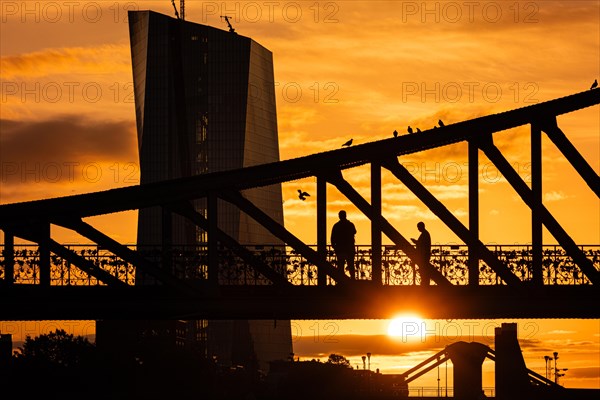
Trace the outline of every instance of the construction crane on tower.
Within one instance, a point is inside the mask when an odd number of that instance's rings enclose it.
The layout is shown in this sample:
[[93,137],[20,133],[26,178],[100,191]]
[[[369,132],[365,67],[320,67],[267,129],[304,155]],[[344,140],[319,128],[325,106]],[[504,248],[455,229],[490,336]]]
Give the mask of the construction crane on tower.
[[230,17],[226,15],[223,15],[222,14],[221,19],[225,19],[226,22],[229,28],[229,32],[234,33],[235,33],[235,29],[232,26],[229,19]]
[[[178,10],[174,0],[171,0],[171,1],[174,11],[176,18],[181,20],[185,20],[185,0],[180,0],[180,5]],[[229,32],[234,33],[236,33],[230,21],[230,16],[224,15],[219,16],[222,20],[224,19],[228,26],[229,30]]]
[[178,19],[185,20],[185,2],[184,0],[180,0],[180,11],[179,13],[175,4],[175,0],[171,0],[171,2],[173,6],[176,18]]

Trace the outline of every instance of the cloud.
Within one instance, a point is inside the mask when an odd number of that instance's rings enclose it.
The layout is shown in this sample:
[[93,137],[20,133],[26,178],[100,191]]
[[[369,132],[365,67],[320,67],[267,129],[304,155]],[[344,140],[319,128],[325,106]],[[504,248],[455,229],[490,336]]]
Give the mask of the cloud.
[[38,78],[53,75],[95,74],[118,73],[131,73],[129,45],[118,45],[108,44],[97,47],[82,47],[49,49],[17,55],[7,56],[0,58],[0,68],[4,80],[17,79],[27,79]]
[[583,340],[575,341],[577,340],[566,339],[568,340],[560,339],[551,339],[553,340],[548,340],[545,342],[556,345],[561,345],[567,347],[573,347],[573,348],[581,346],[587,346],[598,345],[598,343],[596,342]]
[[37,121],[28,121],[0,120],[0,182],[2,186],[1,203],[17,202],[77,193],[96,191],[113,187],[139,183],[139,169],[136,140],[135,125],[128,121],[94,121],[70,115],[47,120]]
[[594,367],[581,367],[569,368],[568,372],[569,378],[582,379],[598,379],[600,376],[600,367],[596,366]]
[[[137,161],[137,155],[135,125],[128,121],[92,121],[76,116],[63,116],[50,120],[26,122],[22,121],[0,120],[0,129],[2,133],[0,140],[2,159],[4,165],[11,163],[30,168],[37,164],[100,161],[108,160],[119,161]],[[13,179],[13,175],[6,175],[7,171],[3,169],[2,181]]]
[[465,329],[464,335],[459,335],[453,330],[446,335],[442,331],[434,333],[429,331],[425,338],[408,335],[404,338],[400,337],[391,337],[387,335],[335,335],[324,337],[304,336],[296,337],[293,343],[295,352],[302,357],[319,357],[333,353],[341,354],[348,357],[362,355],[368,352],[382,356],[395,356],[413,354],[420,352],[428,354],[442,350],[446,346],[460,341],[481,343],[493,347],[493,339],[488,337],[469,335]]
[[577,333],[576,331],[566,330],[554,330],[547,332],[547,335],[557,335],[572,334]]
[[437,220],[437,217],[429,210],[424,207],[425,206],[421,207],[413,205],[389,205],[385,204],[383,208],[383,213],[390,216],[389,219],[398,220],[408,220],[412,219],[431,220]]
[[456,209],[453,214],[457,217],[465,217],[469,215],[467,210],[462,209]]
[[386,335],[338,335],[328,338],[315,338],[311,336],[296,338],[293,344],[296,353],[304,357],[311,357],[320,356],[324,354],[337,353],[348,357],[353,356],[362,355],[369,351],[378,355],[396,355],[409,354],[418,351],[431,351],[443,349],[444,345],[426,342],[408,343],[404,343],[400,340],[396,340]]
[[571,196],[566,195],[564,192],[560,191],[550,191],[552,192],[544,193],[543,197],[543,201],[545,202],[549,202],[560,201],[568,198]]

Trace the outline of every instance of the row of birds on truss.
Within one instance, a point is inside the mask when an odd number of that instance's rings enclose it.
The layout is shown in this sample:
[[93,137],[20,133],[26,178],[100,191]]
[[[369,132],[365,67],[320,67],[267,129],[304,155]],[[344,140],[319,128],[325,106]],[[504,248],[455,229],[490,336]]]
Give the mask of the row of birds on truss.
[[[309,193],[300,189],[297,190],[298,194],[298,198],[303,201],[305,201],[307,197],[311,197]],[[418,127],[415,132],[411,126],[408,126],[407,130],[408,134],[416,133],[420,133],[422,132]],[[341,146],[344,147],[349,147],[353,144],[353,139],[350,139]],[[441,118],[438,122],[438,123],[439,127],[443,127],[445,126]],[[394,137],[398,137],[398,133],[396,129],[392,132]],[[434,126],[434,129],[438,127],[438,126]]]
[[[309,193],[300,189],[297,190],[298,194],[298,198],[303,201],[305,201],[310,195]],[[416,133],[420,133],[422,132],[418,127],[415,132],[411,126],[408,126],[407,130],[408,134]],[[353,144],[353,139],[350,139],[341,146],[344,147],[349,147]],[[443,127],[445,126],[441,118],[438,122],[439,127]],[[398,137],[398,133],[396,129],[392,132],[394,137]],[[434,129],[438,127],[434,126]]]
[[[407,130],[408,134],[417,133],[421,133],[422,131],[418,128],[417,127],[415,132],[411,126],[408,126]],[[344,147],[349,147],[353,144],[353,139],[350,139],[341,146]],[[590,90],[596,89],[598,86],[598,82],[596,78],[592,84],[590,88]],[[440,119],[439,118],[438,123],[439,127],[443,127],[445,126],[442,120]],[[397,138],[399,134],[397,130],[393,130],[393,136]],[[438,127],[438,126],[434,126],[433,129],[439,128]]]
[[[300,200],[305,201],[307,197],[310,197],[310,194],[305,191],[298,189],[298,196]],[[408,134],[419,133],[423,132],[417,127],[415,132],[411,126],[408,126],[407,131]],[[350,147],[353,143],[353,139],[350,139],[341,146],[344,147]],[[591,84],[590,90],[596,89],[598,87],[598,83],[597,79]],[[439,119],[438,122],[439,127],[444,127],[445,125],[441,119]],[[393,137],[398,137],[399,134],[397,130],[393,130]],[[438,126],[434,126],[433,129],[439,128]]]
[[[416,128],[416,132],[411,126],[408,126],[407,131],[408,134],[419,133],[423,132],[419,129],[421,128]],[[353,142],[353,138],[342,144],[342,147],[350,147]],[[397,130],[393,130],[393,136],[397,138],[399,134]],[[438,120],[439,127],[443,127],[445,126],[442,120]],[[438,126],[434,126],[433,129],[439,128],[438,127]]]
[[[417,127],[415,132],[411,126],[408,126],[407,131],[408,134],[417,133],[421,133],[422,131],[418,128]],[[443,127],[445,126],[442,120],[440,118],[438,121],[439,127]],[[393,136],[398,138],[398,134],[397,130],[394,130],[393,132]],[[439,128],[438,127],[438,126],[434,126],[433,129]]]

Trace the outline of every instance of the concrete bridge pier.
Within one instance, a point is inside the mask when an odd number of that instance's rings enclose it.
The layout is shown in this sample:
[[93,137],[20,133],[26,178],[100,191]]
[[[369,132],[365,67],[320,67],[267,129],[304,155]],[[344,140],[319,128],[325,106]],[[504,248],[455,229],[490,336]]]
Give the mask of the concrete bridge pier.
[[490,348],[480,343],[473,342],[469,343],[465,342],[457,342],[452,345],[447,347],[446,351],[453,364],[454,390],[454,399],[459,400],[480,400],[484,398],[482,384],[482,364]]

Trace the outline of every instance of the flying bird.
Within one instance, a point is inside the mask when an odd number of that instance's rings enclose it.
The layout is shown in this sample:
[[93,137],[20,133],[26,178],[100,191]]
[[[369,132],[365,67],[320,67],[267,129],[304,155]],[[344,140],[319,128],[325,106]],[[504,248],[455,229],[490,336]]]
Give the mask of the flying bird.
[[407,130],[409,134],[412,134],[413,132],[413,130],[409,125]]
[[353,139],[350,139],[350,140],[343,144],[342,147],[348,147],[352,145]]
[[417,128],[417,133],[421,133],[421,132],[420,128]]
[[439,118],[438,123],[440,127],[444,127],[445,126],[442,120],[440,119]]
[[393,132],[393,136],[396,137],[398,137],[398,133],[397,130],[394,130]]
[[590,89],[594,89],[598,87],[598,81],[596,80],[594,80],[593,84],[592,84]]
[[310,197],[310,194],[306,192],[299,189],[298,190],[298,195],[299,199],[303,201],[306,200],[306,197]]

